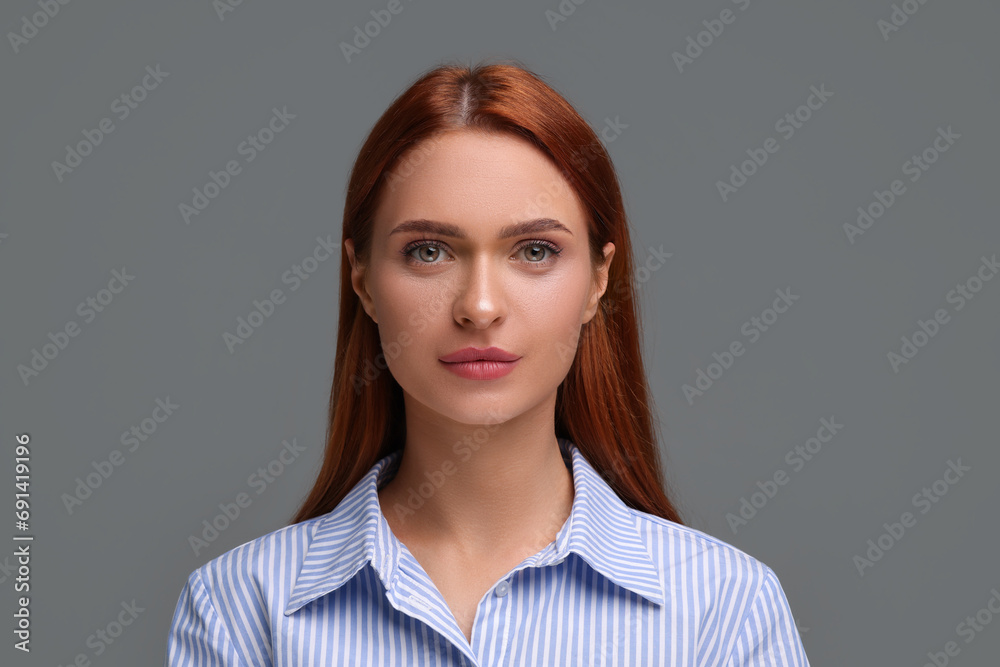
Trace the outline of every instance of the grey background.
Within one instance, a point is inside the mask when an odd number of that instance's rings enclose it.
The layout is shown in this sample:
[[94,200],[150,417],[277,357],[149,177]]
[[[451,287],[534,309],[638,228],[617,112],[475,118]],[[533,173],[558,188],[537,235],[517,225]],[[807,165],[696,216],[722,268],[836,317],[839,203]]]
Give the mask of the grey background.
[[[639,264],[660,247],[672,257],[641,281],[647,356],[672,492],[687,523],[738,547],[773,567],[782,582],[813,665],[922,665],[951,640],[961,649],[950,663],[967,667],[998,664],[1000,618],[966,641],[956,630],[1000,589],[996,421],[1000,280],[991,281],[959,311],[945,296],[1000,249],[996,193],[1000,106],[996,4],[986,0],[928,1],[886,40],[876,24],[893,14],[891,2],[771,2],[583,3],[553,29],[545,13],[559,3],[402,2],[403,10],[348,64],[339,47],[388,3],[242,3],[220,17],[211,2],[70,2],[15,53],[9,37],[40,5],[18,0],[2,4],[0,214],[2,496],[12,505],[14,435],[31,434],[32,652],[12,648],[13,576],[0,582],[6,626],[2,664],[63,665],[82,652],[96,665],[161,665],[171,616],[187,573],[226,550],[285,525],[313,481],[321,459],[335,338],[339,254],[326,261],[294,292],[280,276],[313,252],[319,236],[339,241],[347,173],[366,133],[391,100],[425,69],[452,59],[517,58],[565,95],[597,130],[616,117],[629,126],[607,145],[621,176]],[[70,515],[62,501],[157,405],[167,397],[180,407]],[[276,287],[288,298],[232,355],[221,337]],[[952,319],[897,374],[886,357],[941,307]],[[187,225],[177,209],[233,158],[243,171]],[[197,556],[187,540],[242,490],[253,502]],[[907,190],[853,245],[843,229],[896,178]],[[715,184],[771,136],[780,148],[724,202]],[[51,166],[107,116],[116,128],[60,183]],[[27,386],[16,370],[72,320],[81,331]],[[907,510],[917,521],[862,577],[853,560]],[[275,106],[297,116],[250,164],[236,152],[240,142],[266,125]],[[780,469],[789,481],[735,534],[725,518]],[[746,350],[692,405],[681,390],[738,339]],[[914,183],[900,165],[932,144],[940,125],[962,136]],[[753,343],[739,329],[786,288],[801,298]],[[672,57],[727,7],[736,19],[680,72]],[[247,480],[292,438],[307,449],[258,495]],[[101,656],[86,641],[132,600],[145,610]],[[959,458],[970,470],[924,515],[911,500]],[[774,126],[822,84],[834,95],[788,140]],[[823,417],[845,425],[800,471],[786,463],[785,454],[815,435]],[[170,74],[122,121],[110,107],[156,64]],[[90,323],[76,305],[99,292],[122,266],[136,278]]]

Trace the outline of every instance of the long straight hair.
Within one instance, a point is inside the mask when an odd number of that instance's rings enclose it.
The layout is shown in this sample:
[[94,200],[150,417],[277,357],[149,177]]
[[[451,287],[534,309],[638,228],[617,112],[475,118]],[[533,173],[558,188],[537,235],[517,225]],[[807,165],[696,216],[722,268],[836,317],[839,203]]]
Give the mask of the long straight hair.
[[[636,302],[632,250],[619,182],[611,159],[595,132],[561,95],[515,60],[513,64],[441,65],[424,73],[389,106],[368,134],[351,171],[345,200],[342,241],[352,238],[358,260],[365,264],[370,256],[373,218],[383,191],[419,162],[421,153],[442,133],[461,129],[513,135],[531,142],[557,166],[586,209],[592,267],[603,261],[602,247],[611,240],[616,249],[609,267],[607,287],[594,317],[582,326],[571,368],[558,389],[555,410],[556,437],[569,438],[628,506],[678,523],[682,522],[665,489],[641,350],[639,316]],[[339,321],[324,459],[313,487],[290,523],[297,523],[331,512],[378,460],[403,446],[406,437],[402,389],[387,370],[376,324],[369,318],[352,286],[350,264],[341,242]]]

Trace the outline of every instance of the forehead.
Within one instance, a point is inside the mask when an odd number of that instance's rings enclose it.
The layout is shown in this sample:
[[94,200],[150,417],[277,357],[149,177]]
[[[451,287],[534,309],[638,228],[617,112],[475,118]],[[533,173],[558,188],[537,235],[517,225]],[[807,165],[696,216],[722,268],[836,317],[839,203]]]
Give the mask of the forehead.
[[531,218],[548,217],[558,219],[575,232],[584,226],[584,208],[559,170],[546,155],[526,140],[507,134],[489,134],[468,130],[459,130],[446,133],[424,142],[413,149],[393,167],[393,176],[383,191],[376,220],[386,223],[416,218],[455,223],[468,228],[497,227]]

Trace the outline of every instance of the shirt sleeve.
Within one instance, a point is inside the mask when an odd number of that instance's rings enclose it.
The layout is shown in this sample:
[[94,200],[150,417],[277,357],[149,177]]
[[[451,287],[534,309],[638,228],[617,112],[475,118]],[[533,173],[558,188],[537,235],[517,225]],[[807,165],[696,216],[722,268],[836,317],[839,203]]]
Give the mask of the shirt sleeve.
[[180,595],[169,631],[167,651],[164,667],[247,667],[238,655],[227,628],[212,602],[208,591],[201,578],[199,571],[195,570],[190,576]]
[[809,663],[788,602],[778,579],[772,570],[766,566],[766,574],[762,585],[742,624],[739,635],[726,667],[809,667]]

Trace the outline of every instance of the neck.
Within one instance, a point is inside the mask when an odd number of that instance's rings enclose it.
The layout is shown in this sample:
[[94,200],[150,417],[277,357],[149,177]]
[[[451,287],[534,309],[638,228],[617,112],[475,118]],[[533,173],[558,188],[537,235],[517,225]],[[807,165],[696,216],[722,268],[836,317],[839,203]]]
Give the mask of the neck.
[[536,553],[551,542],[570,514],[574,494],[572,473],[563,460],[554,432],[554,394],[551,401],[535,410],[499,424],[468,425],[459,423],[407,407],[406,440],[397,474],[378,492],[382,511],[398,539],[446,546],[451,552],[471,557],[495,555],[497,550]]

